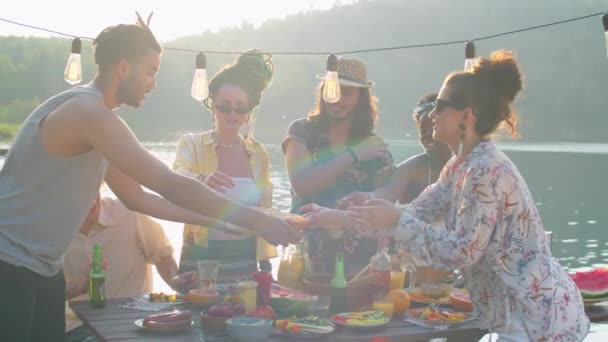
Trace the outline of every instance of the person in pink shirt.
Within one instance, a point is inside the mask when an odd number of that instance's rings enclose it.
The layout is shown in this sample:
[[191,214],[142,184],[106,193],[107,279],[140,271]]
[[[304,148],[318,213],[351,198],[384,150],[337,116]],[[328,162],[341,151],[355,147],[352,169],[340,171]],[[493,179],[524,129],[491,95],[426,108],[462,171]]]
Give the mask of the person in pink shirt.
[[[166,283],[174,290],[184,292],[197,286],[197,276],[195,272],[178,273],[177,263],[173,255],[173,248],[159,223],[148,216],[128,209],[117,199],[107,197],[103,198],[98,194],[94,204],[69,247],[64,260],[63,269],[66,280],[66,298],[85,297],[88,292],[88,279],[90,270],[92,246],[100,243],[102,247],[106,277],[106,298],[135,297],[150,293],[153,289],[153,265]],[[66,336],[82,336],[83,329],[75,329],[82,324],[66,305]],[[67,340],[80,340],[78,337]]]

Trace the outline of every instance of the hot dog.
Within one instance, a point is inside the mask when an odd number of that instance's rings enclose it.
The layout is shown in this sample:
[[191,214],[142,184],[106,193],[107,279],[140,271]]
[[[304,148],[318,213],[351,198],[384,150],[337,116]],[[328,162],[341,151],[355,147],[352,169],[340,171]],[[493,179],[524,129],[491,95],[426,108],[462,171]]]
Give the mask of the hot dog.
[[187,318],[188,316],[191,317],[191,312],[181,311],[177,310],[173,310],[173,311],[157,314],[151,315],[144,319],[144,322],[153,320],[161,322],[179,320]]
[[149,321],[144,323],[145,326],[149,328],[162,329],[174,329],[189,326],[193,320],[189,319],[184,319],[186,320],[183,320],[167,322]]
[[174,310],[174,311],[158,314],[148,316],[144,319],[143,324],[148,327],[159,328],[171,328],[180,327],[185,325],[190,324],[192,316],[192,312],[186,311]]

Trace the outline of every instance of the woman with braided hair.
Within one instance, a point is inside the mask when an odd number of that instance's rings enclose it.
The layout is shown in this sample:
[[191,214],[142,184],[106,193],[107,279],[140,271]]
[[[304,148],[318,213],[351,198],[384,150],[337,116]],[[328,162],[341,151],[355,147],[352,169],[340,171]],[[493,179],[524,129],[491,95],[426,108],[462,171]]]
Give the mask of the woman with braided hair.
[[[179,139],[176,157],[173,166],[175,171],[196,178],[218,192],[244,205],[256,207],[270,207],[272,199],[272,187],[269,170],[269,155],[265,148],[253,138],[253,130],[256,112],[260,104],[263,91],[271,81],[273,73],[273,66],[269,55],[262,54],[259,50],[249,50],[239,56],[236,62],[225,67],[212,78],[209,84],[210,96],[202,103],[213,115],[214,129],[203,132],[186,134]],[[262,239],[230,235],[214,229],[200,226],[186,225],[183,234],[183,245],[180,263],[180,270],[196,270],[196,261],[208,259],[220,260],[219,281],[234,281],[250,276],[253,271],[257,269],[256,259],[269,266],[267,259],[277,256],[275,248]]]

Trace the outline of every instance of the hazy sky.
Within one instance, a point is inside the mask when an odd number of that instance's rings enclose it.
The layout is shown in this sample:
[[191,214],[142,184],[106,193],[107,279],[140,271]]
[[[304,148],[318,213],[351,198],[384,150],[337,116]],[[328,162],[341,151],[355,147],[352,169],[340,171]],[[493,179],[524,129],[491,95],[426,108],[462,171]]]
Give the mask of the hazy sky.
[[[136,10],[146,17],[150,11],[154,11],[151,26],[159,39],[165,41],[184,35],[201,33],[208,29],[215,29],[240,23],[245,20],[258,24],[269,18],[278,18],[309,9],[326,9],[332,7],[336,0],[187,0],[106,0],[98,1],[64,0],[43,1],[39,0],[12,0],[10,6],[3,6],[0,17],[32,25],[45,27],[57,31],[83,36],[94,37],[105,27],[119,23],[134,23]],[[0,21],[0,35],[43,36],[49,36],[50,34],[27,28],[16,26]],[[352,1],[340,1],[346,3]]]

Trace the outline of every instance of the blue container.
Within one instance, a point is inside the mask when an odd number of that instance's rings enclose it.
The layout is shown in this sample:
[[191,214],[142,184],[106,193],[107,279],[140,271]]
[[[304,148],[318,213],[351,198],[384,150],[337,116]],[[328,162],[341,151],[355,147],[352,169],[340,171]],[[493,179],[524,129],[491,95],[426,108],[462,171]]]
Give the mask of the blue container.
[[265,342],[271,334],[274,328],[273,325],[273,320],[253,317],[234,317],[226,321],[227,328],[229,336],[239,342]]

